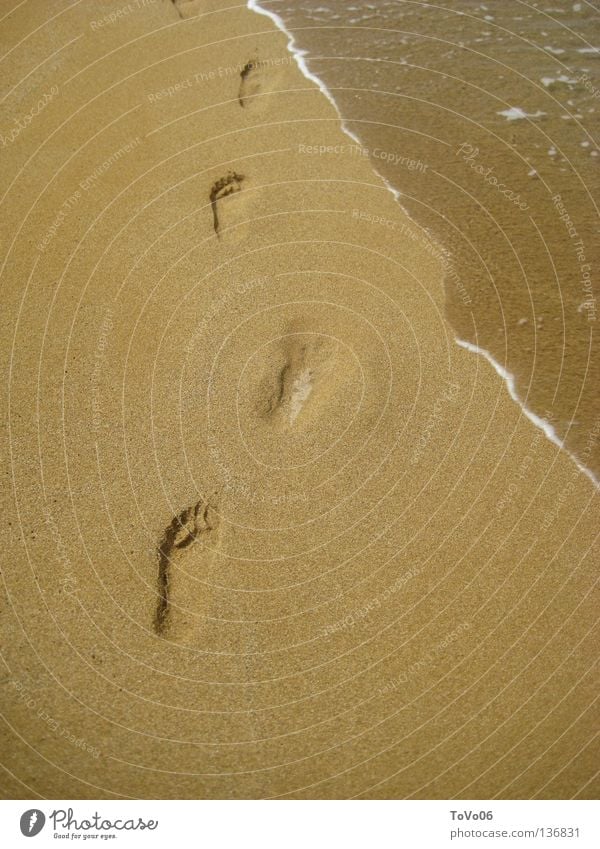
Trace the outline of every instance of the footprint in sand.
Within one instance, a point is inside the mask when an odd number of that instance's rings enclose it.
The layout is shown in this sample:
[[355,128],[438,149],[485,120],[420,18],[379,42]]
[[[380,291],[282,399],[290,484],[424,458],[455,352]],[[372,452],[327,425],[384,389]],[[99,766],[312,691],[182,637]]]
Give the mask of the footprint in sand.
[[335,340],[323,335],[302,331],[294,331],[286,335],[281,345],[275,379],[268,379],[264,390],[262,407],[265,416],[273,425],[286,428],[293,427],[309,418],[311,413],[316,413],[322,402],[333,390],[339,374],[337,366],[339,347]]
[[210,189],[209,196],[213,220],[213,228],[217,238],[227,244],[237,243],[244,237],[248,228],[248,221],[245,211],[247,196],[247,181],[245,176],[234,171],[229,171],[226,175],[216,180]]
[[254,57],[245,64],[240,73],[240,83],[238,93],[238,100],[241,107],[256,112],[265,109],[270,98],[257,95],[264,95],[273,90],[280,73],[276,68],[270,67],[268,62]]
[[213,503],[202,498],[197,502],[176,515],[166,529],[157,547],[158,567],[158,600],[154,622],[156,634],[168,635],[178,642],[189,642],[199,630],[208,606],[204,581],[218,545],[220,524],[219,515]]

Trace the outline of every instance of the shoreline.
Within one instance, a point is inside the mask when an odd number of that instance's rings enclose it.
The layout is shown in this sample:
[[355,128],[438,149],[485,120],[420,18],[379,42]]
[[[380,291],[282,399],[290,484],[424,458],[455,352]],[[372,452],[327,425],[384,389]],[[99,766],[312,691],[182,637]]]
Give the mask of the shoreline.
[[[555,445],[561,449],[592,482],[596,488],[600,489],[600,480],[591,468],[587,467],[575,453],[567,448],[564,439],[560,438],[551,423],[529,408],[516,391],[516,376],[499,363],[487,349],[456,337],[456,343],[472,353],[478,354],[484,357],[505,382],[506,390],[511,399],[518,404],[529,420],[537,427],[541,429],[546,437]],[[247,0],[248,9],[269,18],[282,32],[288,40],[287,48],[293,56],[300,71],[307,79],[315,83],[337,112],[343,132],[351,138],[359,148],[365,149],[362,141],[350,129],[341,113],[338,105],[324,81],[309,70],[307,62],[308,51],[300,49],[296,44],[295,37],[288,29],[280,16],[262,7],[259,0]],[[375,172],[382,180],[402,209],[413,222],[415,226],[426,231],[431,239],[435,241],[435,236],[419,224],[402,204],[402,192],[394,187],[378,169],[371,157],[371,164]],[[519,205],[521,209],[528,209],[521,201]],[[448,253],[444,247],[440,247],[441,252]],[[449,287],[449,279],[445,285]]]

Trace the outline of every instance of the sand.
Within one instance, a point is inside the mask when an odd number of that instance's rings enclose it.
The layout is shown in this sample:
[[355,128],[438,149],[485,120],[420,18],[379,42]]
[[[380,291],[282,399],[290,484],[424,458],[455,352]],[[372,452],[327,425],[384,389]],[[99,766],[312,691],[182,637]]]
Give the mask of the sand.
[[7,96],[4,128],[58,88],[15,139],[4,146],[2,382],[8,414],[3,467],[4,552],[2,593],[3,795],[7,798],[585,798],[594,794],[597,495],[592,482],[525,417],[490,364],[456,345],[447,320],[440,247],[404,213],[366,158],[354,156],[332,105],[291,61],[284,35],[266,18],[227,2],[85,3],[51,14],[41,1],[10,12],[3,22]]

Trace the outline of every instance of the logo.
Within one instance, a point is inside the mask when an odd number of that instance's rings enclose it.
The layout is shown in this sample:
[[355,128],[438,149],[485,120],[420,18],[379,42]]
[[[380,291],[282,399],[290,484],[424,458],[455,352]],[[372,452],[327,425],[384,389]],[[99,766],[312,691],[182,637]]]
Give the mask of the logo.
[[45,822],[45,815],[40,809],[30,809],[23,813],[20,820],[20,828],[23,835],[29,837],[33,837],[40,833],[44,826]]

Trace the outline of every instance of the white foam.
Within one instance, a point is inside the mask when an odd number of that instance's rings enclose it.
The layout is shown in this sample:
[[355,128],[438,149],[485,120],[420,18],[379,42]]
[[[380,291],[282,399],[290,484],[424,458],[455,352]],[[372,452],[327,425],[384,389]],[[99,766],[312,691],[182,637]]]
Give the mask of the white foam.
[[527,113],[522,109],[518,107],[513,107],[496,113],[511,121],[528,118],[535,118],[543,116],[547,114],[539,110],[534,113]]
[[[455,338],[456,344],[473,353],[483,356],[504,380],[511,399],[517,403],[526,417],[537,427],[541,429],[548,439],[567,454],[581,472],[591,480],[597,488],[600,488],[600,482],[591,471],[581,464],[577,457],[566,448],[551,424],[526,408],[516,392],[514,376],[495,361],[488,351],[471,343]],[[293,56],[302,74],[317,86],[334,108],[339,118],[342,129],[354,142],[362,146],[362,142],[347,126],[330,91],[323,82],[309,70],[305,60],[307,53],[296,46],[294,37],[287,29],[282,19],[276,14],[261,7],[256,0],[247,0],[247,8],[270,19],[288,38],[287,49]],[[374,170],[398,202],[402,194],[396,189],[374,168]],[[529,116],[525,113],[516,117],[537,117],[539,113]],[[310,393],[310,389],[301,402],[301,405]],[[305,382],[304,389],[308,388]],[[524,111],[516,108],[518,112]]]

